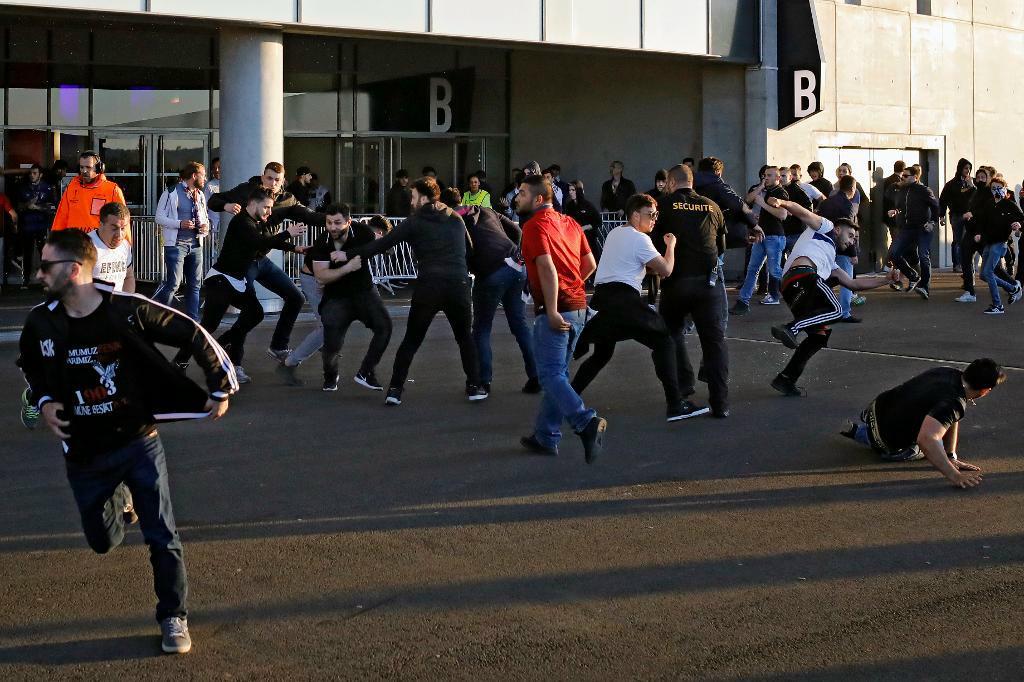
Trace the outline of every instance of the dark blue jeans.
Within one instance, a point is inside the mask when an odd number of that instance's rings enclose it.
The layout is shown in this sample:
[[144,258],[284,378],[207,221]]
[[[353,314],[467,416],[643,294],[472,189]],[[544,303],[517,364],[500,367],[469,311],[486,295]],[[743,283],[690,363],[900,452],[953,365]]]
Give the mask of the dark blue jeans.
[[570,330],[564,332],[551,330],[546,314],[535,317],[533,332],[534,350],[539,372],[538,376],[543,392],[540,409],[535,422],[534,435],[539,442],[546,447],[557,447],[561,437],[561,423],[567,419],[575,433],[582,432],[596,414],[595,410],[586,408],[582,399],[571,386],[568,370],[577,341],[586,322],[586,309],[560,313],[570,325]]
[[184,281],[185,288],[184,297],[186,314],[195,321],[199,320],[200,289],[202,282],[202,267],[203,251],[198,237],[193,236],[178,240],[174,245],[164,245],[165,269],[164,280],[153,295],[153,300],[169,306],[172,298]]
[[473,312],[472,333],[478,356],[481,383],[491,383],[493,376],[493,362],[490,338],[498,303],[502,305],[510,329],[520,348],[528,378],[537,378],[537,370],[533,352],[532,335],[526,321],[525,306],[522,296],[526,273],[518,271],[506,264],[485,278],[475,281],[473,292]]
[[[930,252],[932,233],[920,228],[903,228],[897,234],[890,248],[889,259],[911,282],[918,281],[917,286],[925,290],[929,289],[931,273]],[[916,249],[919,261],[920,273],[911,265],[907,258],[908,253]]]
[[84,532],[89,545],[96,553],[105,554],[120,544],[124,537],[124,522],[122,514],[129,490],[145,541],[149,548],[157,600],[156,617],[158,621],[174,616],[187,617],[187,578],[183,557],[183,549],[176,530],[170,495],[164,449],[155,429],[150,435],[142,437],[117,450],[95,455],[87,462],[66,461],[67,476],[80,512]]
[[245,279],[251,282],[257,282],[270,291],[283,299],[283,306],[269,347],[274,350],[283,350],[288,348],[291,333],[297,318],[305,301],[303,294],[282,269],[275,264],[265,255],[256,259],[250,267]]

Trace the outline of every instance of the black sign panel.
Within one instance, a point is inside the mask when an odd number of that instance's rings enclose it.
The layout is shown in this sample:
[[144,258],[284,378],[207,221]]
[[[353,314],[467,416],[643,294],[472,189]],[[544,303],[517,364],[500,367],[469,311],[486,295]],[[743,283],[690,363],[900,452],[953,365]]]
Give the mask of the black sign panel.
[[781,129],[821,111],[823,64],[821,43],[814,15],[813,0],[778,0],[778,127]]
[[455,132],[469,132],[470,128],[475,78],[475,68],[465,68],[375,82],[360,86],[360,92],[364,94],[369,108],[369,125],[371,130],[378,131],[428,132],[442,133]]

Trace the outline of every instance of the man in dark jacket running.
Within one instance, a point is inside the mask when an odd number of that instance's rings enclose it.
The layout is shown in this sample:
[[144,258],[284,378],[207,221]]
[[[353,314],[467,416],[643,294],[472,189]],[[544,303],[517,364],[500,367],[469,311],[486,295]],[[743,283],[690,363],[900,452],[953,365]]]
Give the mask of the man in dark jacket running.
[[[285,179],[285,170],[283,165],[277,162],[268,162],[261,176],[255,176],[228,191],[213,194],[208,201],[209,210],[215,212],[225,211],[237,215],[242,212],[253,191],[262,187],[270,193],[274,201],[270,215],[265,222],[271,227],[279,225],[286,219],[301,224],[323,227],[326,219],[324,214],[312,211],[301,203],[291,193],[282,190]],[[291,352],[288,346],[292,329],[304,302],[304,297],[288,275],[267,257],[268,250],[262,250],[256,256],[245,275],[249,282],[258,282],[267,289],[282,298],[284,303],[267,352],[276,361],[283,363]],[[307,247],[295,247],[296,253],[304,253]]]
[[[52,233],[45,244],[38,273],[49,301],[30,311],[20,339],[20,363],[47,426],[62,442],[68,480],[77,504],[88,544],[96,553],[105,554],[123,542],[126,525],[139,521],[150,553],[157,602],[156,617],[162,632],[162,651],[183,654],[192,648],[187,625],[187,579],[181,543],[175,528],[163,446],[154,425],[159,421],[221,417],[227,412],[229,395],[238,388],[231,362],[217,343],[187,316],[135,294],[129,294],[94,285],[92,273],[98,252],[86,233],[71,229]],[[153,344],[157,343],[188,349],[206,374],[206,391],[176,371]]]
[[467,262],[467,231],[463,220],[446,205],[439,201],[440,189],[435,179],[425,176],[412,183],[412,215],[384,237],[370,244],[332,254],[332,260],[344,261],[359,256],[364,262],[404,241],[412,247],[418,261],[418,275],[409,313],[406,333],[396,353],[391,381],[385,401],[386,405],[399,405],[410,366],[437,312],[445,312],[459,348],[466,379],[466,396],[471,401],[481,401],[489,396],[480,385],[478,359],[471,332],[472,304]]

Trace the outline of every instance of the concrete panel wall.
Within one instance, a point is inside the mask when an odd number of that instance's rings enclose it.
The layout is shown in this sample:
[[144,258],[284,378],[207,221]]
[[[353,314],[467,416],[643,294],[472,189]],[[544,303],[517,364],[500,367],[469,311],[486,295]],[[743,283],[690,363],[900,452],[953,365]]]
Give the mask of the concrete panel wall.
[[545,39],[555,43],[635,49],[640,48],[641,17],[639,3],[616,0],[549,0],[546,4]]
[[187,14],[193,16],[220,18],[233,18],[248,13],[252,20],[272,22],[295,22],[295,5],[290,3],[254,3],[249,0],[220,0],[216,3],[205,0],[150,0],[150,10],[155,13],[175,15]]
[[[701,149],[701,68],[700,64],[638,57],[566,54],[558,56],[558,72],[572,77],[537,80],[530,77],[532,73],[550,73],[551,55],[519,50],[512,55],[511,88],[511,164],[516,166],[534,158],[542,164],[560,163],[564,179],[583,179],[589,198],[598,204],[601,183],[608,178],[608,162],[619,158],[626,166],[625,174],[642,191],[651,187],[657,169],[680,161],[686,156],[699,156]],[[735,67],[742,79],[743,69]],[[736,138],[734,131],[726,139]]]
[[[515,11],[509,11],[509,4],[504,0],[476,0],[470,9],[463,0],[434,0],[431,7],[432,15],[432,32],[453,35],[466,35],[507,40],[531,41],[540,39],[542,21],[541,0],[521,0],[516,3]],[[494,17],[501,17],[501,21],[496,21]]]
[[303,0],[301,4],[302,23],[325,26],[342,26],[370,30],[409,32],[425,32],[427,28],[427,12],[423,0],[387,0],[387,2],[367,2],[363,0]]
[[910,43],[910,14],[845,5],[836,6],[835,58],[830,66],[836,80],[837,94],[837,125],[840,130],[865,131],[881,129],[891,132],[910,132],[910,82],[911,70],[906,48]]
[[[1024,95],[1024,88],[1017,78],[1007,76],[1024,70],[1024,32],[1010,29],[975,25],[975,95],[974,100],[975,150],[979,160],[992,165],[1002,172],[1012,184],[1020,183],[1024,177],[1024,139],[1020,134],[1020,104]],[[996,45],[1000,46],[995,51],[990,47]]]

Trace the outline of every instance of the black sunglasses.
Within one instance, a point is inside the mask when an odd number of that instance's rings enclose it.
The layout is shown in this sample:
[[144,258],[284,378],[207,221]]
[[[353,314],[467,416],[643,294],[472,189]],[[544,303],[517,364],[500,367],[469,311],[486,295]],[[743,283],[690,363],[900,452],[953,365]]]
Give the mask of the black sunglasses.
[[47,274],[52,266],[63,263],[75,263],[81,265],[83,264],[81,262],[73,259],[63,259],[59,260],[41,260],[39,263],[39,270]]

